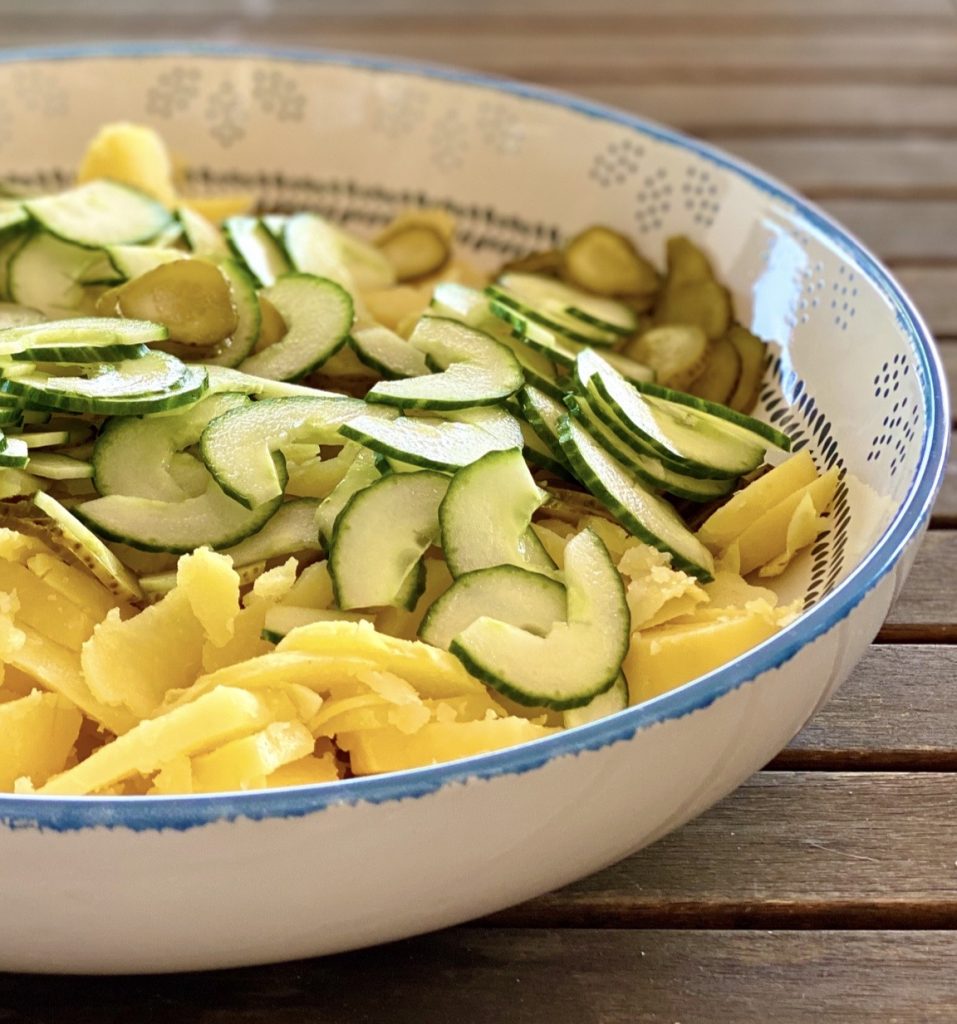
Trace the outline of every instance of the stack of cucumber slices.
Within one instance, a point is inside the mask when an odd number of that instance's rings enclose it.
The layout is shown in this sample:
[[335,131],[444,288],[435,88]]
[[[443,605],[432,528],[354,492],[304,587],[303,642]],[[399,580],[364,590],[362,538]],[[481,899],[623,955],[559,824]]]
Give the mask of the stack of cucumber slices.
[[[0,333],[0,467],[4,522],[43,520],[87,552],[90,568],[127,598],[159,595],[176,580],[168,568],[150,572],[150,553],[181,554],[205,546],[231,554],[240,574],[296,553],[325,554],[339,614],[349,618],[388,607],[420,611],[420,639],[454,653],[478,677],[520,704],[561,710],[576,724],[626,705],[622,670],[631,624],[619,573],[598,536],[585,529],[568,543],[562,568],[555,566],[532,527],[533,517],[553,500],[549,485],[585,488],[629,533],[671,555],[673,565],[705,581],[713,572],[712,558],[668,500],[719,501],[762,464],[769,446],[788,449],[788,437],[742,411],[656,382],[654,370],[621,352],[641,326],[633,305],[544,274],[510,270],[483,291],[443,281],[407,338],[369,317],[361,289],[395,283],[387,249],[367,244],[314,215],[232,218],[222,231],[185,210],[175,215],[124,186],[96,182],[5,210],[0,243]],[[346,346],[374,381],[361,398],[309,385]],[[436,597],[428,582],[428,564],[440,554],[454,582]],[[418,263],[410,234],[403,241],[404,266]],[[229,306],[209,311],[220,292]]]

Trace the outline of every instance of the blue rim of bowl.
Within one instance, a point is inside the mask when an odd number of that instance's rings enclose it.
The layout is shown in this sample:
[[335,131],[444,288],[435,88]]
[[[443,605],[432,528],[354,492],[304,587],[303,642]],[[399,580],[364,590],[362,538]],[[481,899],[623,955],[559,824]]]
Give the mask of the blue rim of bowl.
[[147,831],[167,829],[182,831],[222,820],[291,818],[309,815],[333,806],[383,803],[423,797],[451,785],[531,772],[559,757],[579,754],[629,740],[640,730],[702,710],[722,696],[791,660],[801,649],[842,621],[895,566],[904,550],[926,524],[945,470],[950,432],[949,406],[941,366],[929,331],[914,306],[880,261],[858,240],[818,208],[760,170],[717,149],[641,117],[554,90],[488,75],[425,63],[334,51],[164,41],[29,48],[0,52],[0,63],[48,60],[190,57],[271,60],[283,62],[329,64],[442,80],[532,100],[612,123],[686,150],[742,177],[761,192],[783,202],[825,237],[876,286],[893,307],[899,327],[909,339],[923,375],[926,428],[919,462],[908,492],[892,522],[860,565],[797,623],[731,663],[661,697],[596,722],[516,747],[430,767],[301,788],[220,795],[153,797],[33,797],[26,795],[0,796],[0,826],[65,832],[100,827]]

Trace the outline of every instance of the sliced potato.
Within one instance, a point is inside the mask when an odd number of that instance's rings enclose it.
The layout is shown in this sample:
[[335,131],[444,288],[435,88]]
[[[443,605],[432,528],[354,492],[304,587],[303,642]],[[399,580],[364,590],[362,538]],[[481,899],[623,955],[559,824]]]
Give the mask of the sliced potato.
[[104,178],[130,185],[152,196],[170,208],[177,202],[173,181],[173,166],[166,145],[156,131],[146,126],[123,122],[104,124],[89,144],[80,164],[77,174],[78,183]]
[[59,695],[36,690],[26,696],[0,705],[0,734],[4,738],[0,750],[0,791],[11,791],[17,778],[28,777],[33,786],[43,785],[52,774],[63,770],[78,735],[82,721],[82,714],[71,702]]

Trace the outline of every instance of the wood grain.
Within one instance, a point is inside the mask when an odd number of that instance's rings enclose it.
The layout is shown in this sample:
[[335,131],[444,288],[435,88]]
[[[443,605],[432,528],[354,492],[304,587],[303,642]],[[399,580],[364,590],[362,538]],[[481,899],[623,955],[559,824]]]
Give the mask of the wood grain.
[[954,406],[955,397],[957,397],[957,338],[938,339],[938,345],[952,403],[952,414],[957,420],[957,410]]
[[489,918],[498,925],[658,927],[663,920],[692,927],[957,927],[957,787],[950,773],[767,772],[759,773],[719,805],[655,845],[588,879]]
[[957,436],[952,432],[950,455],[941,491],[935,504],[932,525],[937,528],[957,529]]
[[957,624],[957,601],[955,597],[955,581],[957,577],[957,532],[948,530],[930,531],[923,540],[917,554],[914,565],[886,622],[896,625],[919,625],[931,623]]
[[957,995],[957,932],[801,932],[517,930],[462,928],[361,952],[264,968],[181,976],[104,979],[0,977],[0,1018],[7,1024],[127,1024],[380,1024],[419,1024],[460,1021],[470,1024],[704,1024],[878,1024],[932,1024],[952,1021]]

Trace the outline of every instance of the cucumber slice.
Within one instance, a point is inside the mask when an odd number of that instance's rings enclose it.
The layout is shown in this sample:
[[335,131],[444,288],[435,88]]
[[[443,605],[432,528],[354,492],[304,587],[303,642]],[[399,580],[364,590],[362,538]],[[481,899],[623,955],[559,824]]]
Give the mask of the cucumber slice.
[[523,452],[525,459],[533,465],[557,475],[567,477],[570,471],[566,463],[558,461],[552,452],[528,423],[524,421],[520,424],[524,441]]
[[454,409],[496,404],[521,387],[524,379],[521,367],[510,350],[485,333],[452,319],[427,316],[421,318],[410,339],[410,343],[427,357],[442,372],[403,380],[382,382],[371,388],[366,397],[367,401],[410,408]]
[[748,473],[759,466],[764,459],[765,447],[758,436],[737,436],[723,429],[720,423],[706,422],[703,417],[691,416],[694,410],[674,404],[667,406],[653,404],[596,353],[582,352],[576,361],[575,380],[585,395],[594,400],[593,409],[602,419],[616,421],[648,446],[670,459],[681,462],[689,468],[689,474],[734,477]]
[[687,389],[688,393],[707,401],[718,404],[727,403],[730,397],[735,391],[741,370],[741,361],[737,348],[724,336],[709,343],[706,364]]
[[404,378],[425,375],[430,372],[425,356],[411,343],[385,326],[374,325],[353,331],[349,340],[350,345],[362,362],[387,378]]
[[66,551],[75,557],[92,572],[95,577],[113,593],[124,600],[141,601],[143,594],[135,577],[87,526],[49,494],[39,490],[33,497],[33,502],[37,509],[51,520],[49,526],[40,525],[38,530],[29,527],[26,520],[13,528],[23,528],[47,541],[56,548]]
[[28,447],[22,440],[8,436],[3,438],[3,446],[0,450],[0,467],[25,468],[30,460]]
[[359,400],[337,395],[334,399],[325,397],[269,399],[235,409],[210,422],[203,432],[200,443],[203,460],[224,491],[250,510],[282,494],[285,478],[281,483],[275,471],[274,454],[285,444],[299,442],[322,444],[342,444],[340,429],[349,419],[365,412],[366,406]]
[[734,478],[717,479],[692,477],[673,470],[660,461],[612,431],[600,418],[595,415],[588,400],[582,397],[568,396],[565,401],[568,409],[585,428],[596,442],[602,446],[643,483],[652,488],[665,491],[675,496],[698,502],[708,502],[727,495],[735,488]]
[[[76,516],[102,537],[145,551],[188,553],[204,545],[214,548],[229,547],[262,529],[282,504],[282,494],[250,511],[233,500],[210,478],[202,495],[175,502],[116,494],[86,501],[75,508]],[[281,460],[277,460],[276,473],[283,472]]]
[[274,284],[278,277],[289,273],[293,268],[283,249],[276,241],[265,226],[258,218],[249,216],[235,216],[227,219],[223,225],[223,232],[229,246],[241,262],[262,286],[268,287]]
[[93,478],[93,464],[62,454],[45,452],[37,452],[30,455],[29,462],[29,471],[36,476],[51,480],[75,480]]
[[20,202],[4,200],[0,200],[0,236],[5,236],[26,227],[30,218]]
[[370,411],[351,420],[340,428],[342,435],[357,441],[375,452],[422,467],[443,471],[454,471],[475,461],[490,451],[521,447],[523,442],[518,420],[499,409],[488,407],[454,413],[445,418],[405,416],[389,421],[374,417]]
[[280,398],[301,397],[313,398],[317,397],[342,398],[341,394],[290,382],[276,381],[258,377],[232,368],[216,365],[206,365],[209,383],[208,390],[210,394],[236,392],[266,399]]
[[568,411],[564,404],[534,387],[527,385],[519,394],[520,403],[526,421],[557,462],[562,465],[567,465],[565,454],[559,439],[558,424]]
[[87,294],[82,282],[83,275],[101,255],[64,241],[44,232],[37,232],[26,238],[10,256],[7,268],[7,289],[11,298],[17,303],[37,310],[50,319],[76,316],[86,300]]
[[262,632],[262,638],[272,643],[277,643],[295,628],[319,622],[338,621],[355,622],[372,620],[371,616],[331,609],[322,609],[306,608],[287,605],[276,605],[266,610]]
[[333,281],[306,274],[286,274],[263,294],[276,308],[287,325],[287,334],[279,341],[242,362],[242,369],[251,374],[279,380],[294,380],[311,372],[345,344],[354,319],[353,303],[349,293]]
[[421,570],[421,559],[425,552],[437,539],[439,532],[438,510],[449,484],[448,476],[434,472],[423,471],[385,476],[354,495],[343,510],[336,523],[329,556],[329,564],[337,605],[343,609],[398,605],[410,608],[409,576]]
[[316,518],[319,505],[318,500],[305,498],[284,502],[260,530],[233,546],[223,549],[222,553],[232,557],[234,566],[239,567],[279,557],[284,557],[302,552],[318,552],[321,548]]
[[453,585],[431,605],[420,627],[419,635],[422,641],[448,651],[454,638],[483,616],[492,618],[540,636],[545,636],[554,624],[566,620],[566,595],[564,586],[555,580],[513,565],[501,565],[468,572],[458,577]]
[[559,308],[549,308],[547,312],[536,306],[531,305],[523,298],[499,284],[488,285],[486,291],[494,301],[496,315],[507,316],[506,310],[510,310],[521,319],[539,324],[559,336],[564,343],[603,347],[616,344],[620,339],[619,333],[590,325]]
[[193,456],[185,454],[202,472],[188,481],[173,472],[174,456],[198,442],[209,422],[231,410],[250,403],[246,396],[234,394],[211,395],[186,410],[171,416],[136,417],[116,417],[109,421],[96,441],[92,457],[95,485],[102,496],[115,494],[174,502],[197,496],[207,488],[208,474]]
[[[186,364],[164,352],[152,352],[146,357],[114,363],[88,363],[62,366],[60,375],[42,370],[29,363],[17,367],[15,377],[7,366],[0,389],[20,397],[42,408],[56,408],[71,411],[100,413],[108,415],[139,414],[175,407],[196,400],[206,390],[206,371],[201,367]],[[62,372],[68,369],[76,370],[74,376]]]
[[616,369],[629,383],[638,384],[655,381],[656,377],[655,370],[650,367],[614,351],[602,351],[602,357]]
[[230,249],[221,231],[208,219],[187,206],[180,206],[175,210],[175,215],[180,224],[190,251],[199,256],[216,257],[229,257]]
[[633,334],[638,326],[638,320],[633,310],[626,305],[611,298],[593,294],[548,276],[516,272],[510,272],[499,278],[499,285],[546,317],[559,313],[605,331],[625,336]]
[[20,428],[25,422],[25,416],[23,410],[15,406],[0,406],[0,427],[7,428]]
[[139,243],[153,238],[171,222],[171,215],[162,204],[132,187],[108,180],[95,180],[60,193],[26,200],[22,206],[45,230],[63,240],[88,248],[99,248],[109,245]]
[[237,325],[230,337],[220,344],[216,355],[206,360],[208,364],[229,367],[238,366],[253,350],[260,336],[262,321],[262,313],[254,279],[239,262],[231,259],[223,259],[216,264],[229,286],[231,301],[237,316]]
[[178,250],[151,246],[109,245],[103,249],[120,280],[130,280],[167,263],[190,258],[188,253]]
[[329,495],[320,503],[316,516],[316,522],[320,537],[326,549],[330,547],[337,519],[352,497],[360,491],[379,480],[381,475],[376,461],[378,457],[371,451],[360,448],[345,474]]
[[547,496],[534,482],[520,450],[493,451],[455,473],[439,511],[443,549],[450,572],[455,577],[479,569],[507,564],[552,575],[557,568],[530,527],[532,514],[544,503]]
[[167,327],[148,321],[93,317],[29,323],[0,329],[0,356],[9,356],[16,360],[28,360],[34,362],[105,362],[113,358],[113,353],[129,353],[118,358],[140,358],[150,353],[145,346],[152,342],[165,340],[168,336]]
[[672,555],[674,566],[706,581],[711,580],[714,566],[711,554],[687,528],[675,510],[667,503],[650,492],[573,418],[566,416],[559,422],[559,435],[562,447],[577,476],[587,488],[630,533],[646,543]]
[[74,443],[85,437],[89,438],[89,433],[85,431],[78,431],[79,439],[73,432],[66,430],[50,430],[52,431],[35,432],[17,435],[8,432],[6,436],[8,441],[17,440],[22,441],[29,450],[35,449],[62,446]]
[[565,728],[571,728],[598,720],[625,709],[629,702],[629,694],[626,679],[621,673],[611,688],[594,698],[587,704],[578,708],[569,709],[563,712],[563,719]]
[[471,673],[523,705],[551,707],[560,710],[583,706],[615,684],[627,651],[630,634],[630,617],[622,580],[603,543],[594,532],[586,529],[570,540],[565,550],[566,620],[553,625],[544,637],[491,617],[478,618],[454,638],[450,648]]
[[549,358],[555,365],[571,369],[580,350],[585,347],[566,338],[560,337],[553,331],[509,306],[493,299],[490,303],[490,309],[494,315],[513,330],[515,336],[524,346]]
[[299,271],[338,280],[337,271],[345,270],[349,281],[361,291],[391,288],[396,282],[395,270],[390,262],[376,247],[333,225],[316,214],[304,212],[290,218],[284,228],[283,241],[293,266]]

